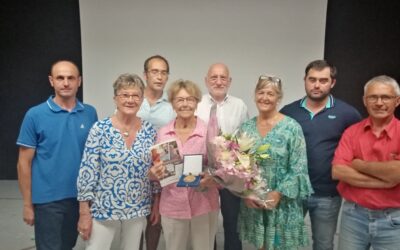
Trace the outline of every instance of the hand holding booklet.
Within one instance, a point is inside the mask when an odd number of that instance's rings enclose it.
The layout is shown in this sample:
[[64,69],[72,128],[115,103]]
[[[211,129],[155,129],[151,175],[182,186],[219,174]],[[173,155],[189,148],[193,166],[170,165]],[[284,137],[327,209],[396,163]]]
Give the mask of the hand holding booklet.
[[162,161],[165,166],[165,170],[163,179],[159,179],[161,187],[163,187],[172,183],[178,182],[182,174],[183,170],[183,162],[179,152],[176,140],[172,139],[155,145],[150,148],[152,156],[153,161],[156,162]]

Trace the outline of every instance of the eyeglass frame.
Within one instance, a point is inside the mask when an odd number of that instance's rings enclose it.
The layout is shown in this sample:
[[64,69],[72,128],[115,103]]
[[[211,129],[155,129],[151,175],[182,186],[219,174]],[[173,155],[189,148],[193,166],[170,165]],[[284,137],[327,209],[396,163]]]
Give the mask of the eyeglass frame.
[[382,95],[381,96],[377,95],[370,95],[365,97],[366,101],[370,103],[377,103],[379,99],[380,99],[382,103],[386,104],[389,103],[394,99],[398,98],[399,96]]
[[213,75],[208,78],[211,83],[216,83],[218,80],[219,78],[222,83],[227,83],[232,79],[228,76],[220,75]]
[[123,94],[117,94],[116,96],[120,98],[125,101],[130,100],[132,98],[133,101],[138,102],[142,99],[143,96],[142,96],[135,94],[130,95],[132,94],[121,93]]
[[283,84],[282,83],[282,80],[278,77],[265,74],[261,74],[263,75],[260,75],[259,80],[265,80],[273,82],[279,85]]
[[185,101],[189,104],[194,104],[199,101],[198,98],[197,98],[193,96],[190,96],[186,97],[177,97],[173,99],[174,103],[179,104],[177,105],[182,105]]

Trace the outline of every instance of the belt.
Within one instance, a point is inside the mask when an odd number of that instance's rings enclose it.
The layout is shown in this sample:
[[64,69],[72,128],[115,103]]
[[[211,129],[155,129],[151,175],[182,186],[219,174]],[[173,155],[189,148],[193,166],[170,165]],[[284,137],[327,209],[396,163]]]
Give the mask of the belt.
[[386,217],[389,215],[393,216],[394,215],[400,216],[400,208],[396,208],[376,209],[372,209],[366,208],[360,205],[350,201],[345,201],[344,206],[349,206],[361,212],[366,213],[367,213],[370,218],[379,218]]

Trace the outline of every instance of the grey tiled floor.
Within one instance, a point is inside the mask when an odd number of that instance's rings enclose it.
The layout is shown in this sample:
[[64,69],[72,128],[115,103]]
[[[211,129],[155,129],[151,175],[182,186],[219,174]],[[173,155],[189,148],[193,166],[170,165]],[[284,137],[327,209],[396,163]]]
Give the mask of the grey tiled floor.
[[[34,245],[33,228],[24,224],[22,220],[22,202],[20,193],[19,193],[17,181],[8,181],[2,180],[0,183],[0,238],[0,250],[27,250],[36,249]],[[217,246],[218,250],[223,250],[223,236],[222,219],[219,215],[219,226],[217,236]],[[79,239],[75,249],[76,250],[84,250],[84,243]],[[165,250],[165,245],[162,235],[158,249],[159,250]],[[245,243],[243,249],[244,250],[254,250],[254,247]],[[118,248],[117,241],[113,245],[113,250]],[[307,248],[303,248],[302,250],[311,250],[311,246]],[[309,219],[306,218],[307,225],[309,225]]]

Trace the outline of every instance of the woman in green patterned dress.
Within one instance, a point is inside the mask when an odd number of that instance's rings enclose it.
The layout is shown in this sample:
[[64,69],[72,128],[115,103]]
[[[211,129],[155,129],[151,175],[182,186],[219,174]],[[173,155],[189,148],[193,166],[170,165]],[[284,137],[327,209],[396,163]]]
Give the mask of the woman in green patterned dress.
[[259,115],[245,122],[241,127],[241,131],[256,139],[256,145],[269,144],[269,158],[258,163],[262,171],[262,177],[266,180],[268,187],[272,190],[268,195],[268,199],[271,199],[270,209],[266,209],[253,200],[245,198],[242,203],[239,218],[239,231],[241,239],[250,242],[260,249],[282,249],[293,250],[308,244],[308,236],[304,223],[302,202],[313,192],[308,175],[305,140],[300,125],[294,120],[278,112],[277,107],[282,97],[281,79],[273,76],[263,75],[259,79],[255,91],[255,101]]

